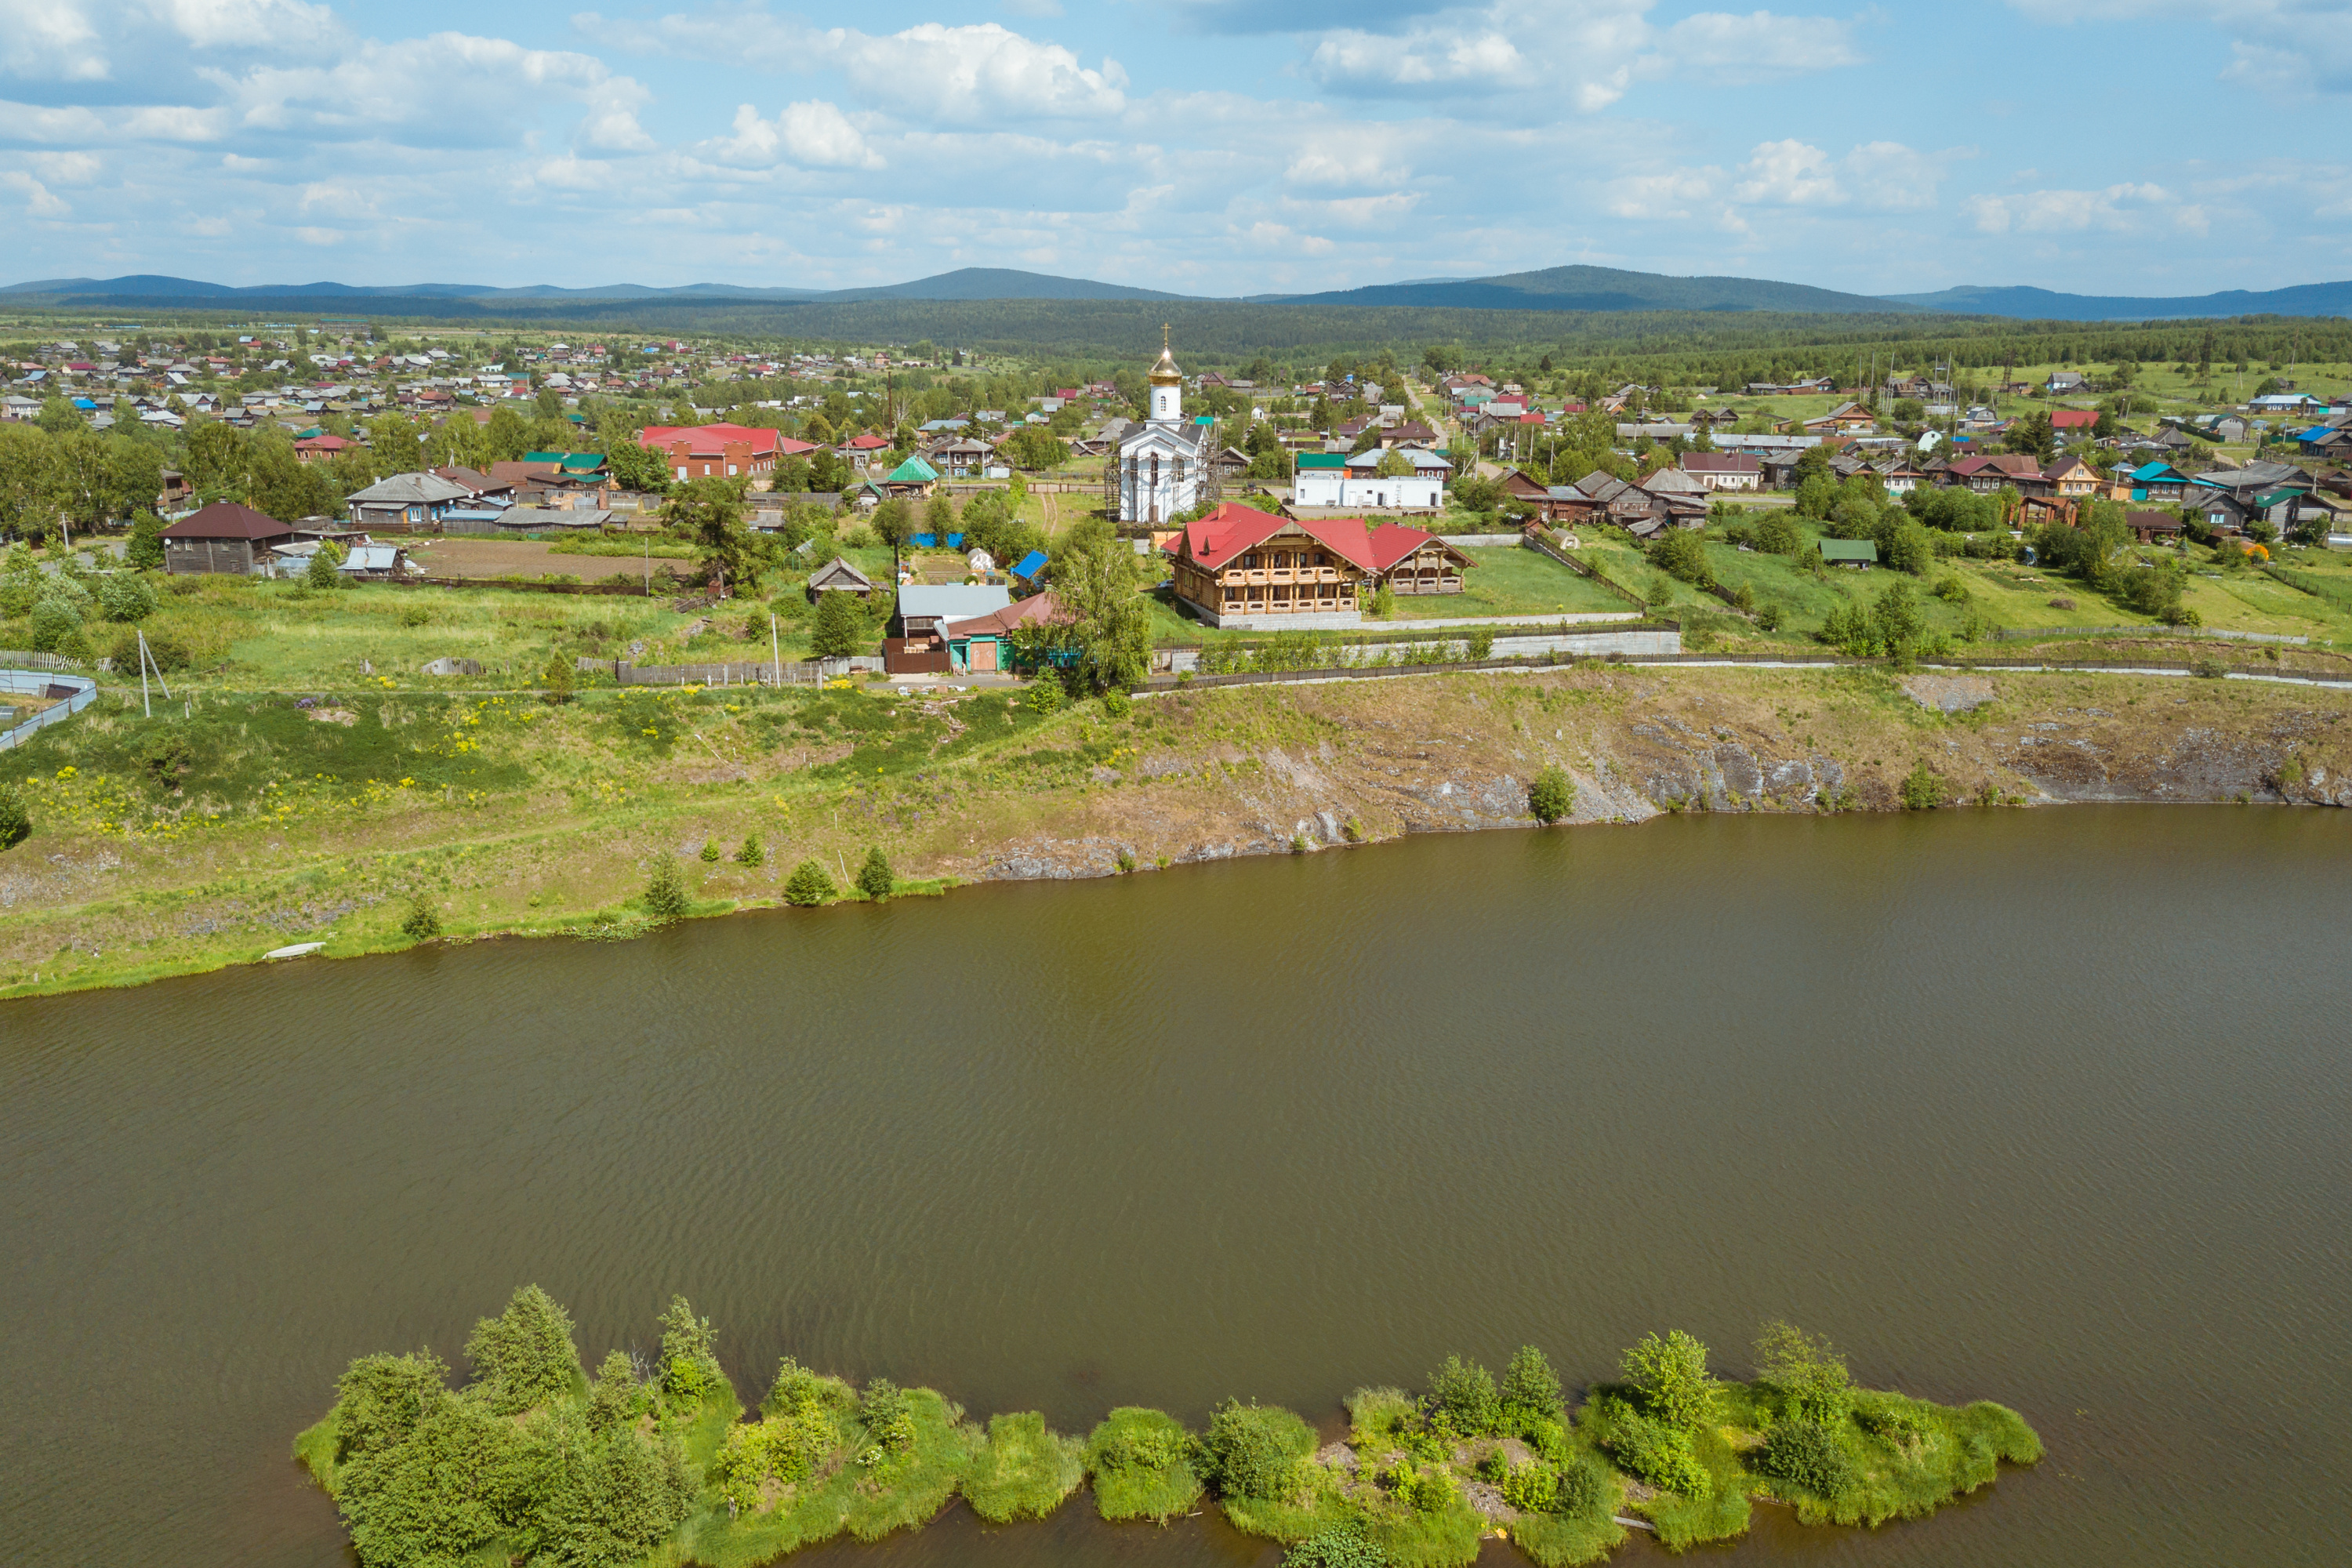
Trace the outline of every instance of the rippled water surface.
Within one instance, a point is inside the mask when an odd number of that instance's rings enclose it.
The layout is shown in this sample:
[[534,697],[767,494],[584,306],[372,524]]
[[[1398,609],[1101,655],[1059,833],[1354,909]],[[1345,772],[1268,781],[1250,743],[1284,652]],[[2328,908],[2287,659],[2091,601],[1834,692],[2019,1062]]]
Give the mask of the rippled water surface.
[[[630,944],[509,943],[259,970],[0,1007],[0,1312],[8,1373],[0,1443],[0,1552],[25,1564],[334,1565],[344,1560],[335,1515],[287,1457],[352,1356],[425,1343],[456,1363],[468,1326],[530,1280],[571,1304],[590,1364],[613,1344],[651,1345],[653,1314],[677,1290],[714,1318],[737,1385],[755,1398],[779,1357],[939,1386],[976,1412],[1034,1407],[1080,1431],[1116,1403],[1158,1403],[1195,1419],[1226,1393],[1288,1403],[1321,1419],[1359,1383],[1415,1384],[1450,1350],[1499,1362],[1532,1340],[1575,1382],[1649,1327],[1687,1326],[1738,1373],[1759,1320],[1786,1315],[1842,1342],[1864,1379],[1939,1399],[2000,1398],[2038,1426],[2052,1458],[1944,1515],[1874,1533],[1801,1530],[1770,1509],[1728,1559],[1772,1563],[2156,1564],[2338,1562],[2352,1531],[2347,1359],[2352,815],[2305,811],[2087,808],[1873,819],[1675,819],[1632,828],[1454,837],[1079,885],[992,887],[874,908],[708,921]],[[1246,1564],[1274,1554],[1208,1521],[1113,1531],[1079,1500],[1048,1524],[985,1531],[959,1510],[910,1538],[803,1554],[800,1563]]]

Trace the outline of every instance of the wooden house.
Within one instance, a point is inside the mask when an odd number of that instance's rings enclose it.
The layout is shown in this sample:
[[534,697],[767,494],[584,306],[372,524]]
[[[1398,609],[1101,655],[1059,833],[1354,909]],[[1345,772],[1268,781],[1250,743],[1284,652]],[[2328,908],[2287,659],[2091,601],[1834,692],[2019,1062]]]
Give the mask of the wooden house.
[[167,573],[173,575],[212,574],[252,574],[269,570],[274,547],[295,542],[297,532],[291,526],[239,503],[221,501],[205,507],[162,531]]

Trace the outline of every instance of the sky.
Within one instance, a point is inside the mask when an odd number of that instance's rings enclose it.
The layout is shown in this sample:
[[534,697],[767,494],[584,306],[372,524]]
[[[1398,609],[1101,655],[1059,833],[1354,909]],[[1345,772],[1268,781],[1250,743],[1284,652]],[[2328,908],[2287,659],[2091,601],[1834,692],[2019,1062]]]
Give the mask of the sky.
[[892,0],[817,9],[769,1],[331,5],[299,0],[0,0],[0,282],[152,271],[230,283],[865,286],[970,266],[1009,267],[1216,297],[1587,265],[1777,279],[1873,294],[2008,283],[2101,294],[2188,294],[2352,279],[2352,0],[1988,0],[1736,12],[1657,0],[978,0],[956,8]]

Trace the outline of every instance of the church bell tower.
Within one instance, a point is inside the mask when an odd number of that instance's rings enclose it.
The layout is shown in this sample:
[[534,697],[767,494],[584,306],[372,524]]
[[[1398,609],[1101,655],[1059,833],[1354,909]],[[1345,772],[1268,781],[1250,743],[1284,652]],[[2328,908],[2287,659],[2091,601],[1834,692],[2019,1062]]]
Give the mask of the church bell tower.
[[1150,372],[1149,422],[1156,424],[1180,422],[1181,418],[1181,373],[1173,360],[1169,342],[1170,327],[1163,322],[1163,352]]

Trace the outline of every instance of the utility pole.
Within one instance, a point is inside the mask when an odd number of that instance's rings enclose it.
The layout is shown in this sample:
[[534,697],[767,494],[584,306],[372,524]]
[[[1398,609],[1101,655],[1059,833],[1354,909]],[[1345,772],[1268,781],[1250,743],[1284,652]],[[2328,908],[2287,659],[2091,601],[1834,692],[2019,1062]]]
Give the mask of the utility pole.
[[776,617],[772,610],[770,617],[772,638],[772,663],[774,686],[781,687],[781,670],[780,644]]

